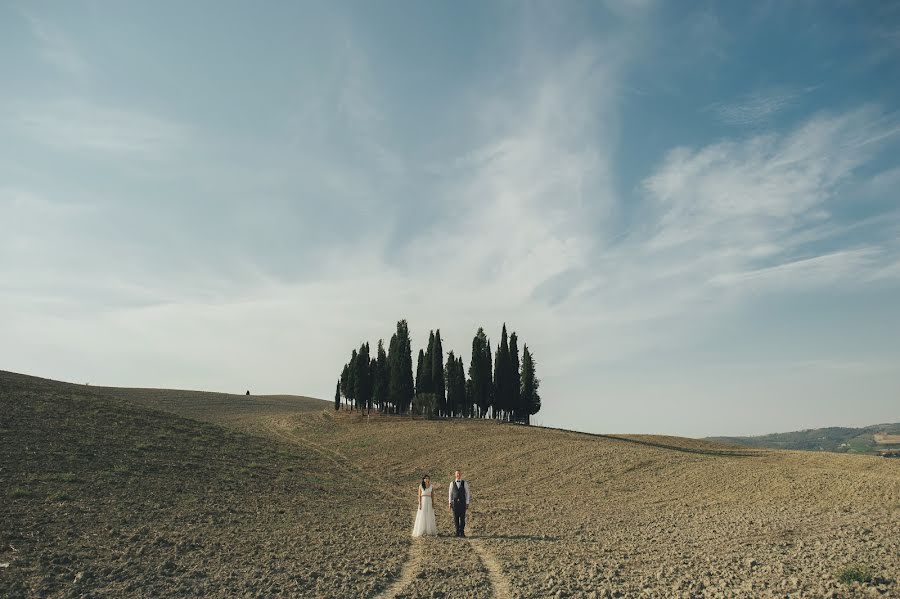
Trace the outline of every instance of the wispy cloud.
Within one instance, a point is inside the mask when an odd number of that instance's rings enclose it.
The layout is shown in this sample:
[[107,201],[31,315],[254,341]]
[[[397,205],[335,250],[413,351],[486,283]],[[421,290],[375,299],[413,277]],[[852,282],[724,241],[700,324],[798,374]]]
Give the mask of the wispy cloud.
[[[671,151],[655,173],[646,179],[643,186],[648,195],[646,222],[655,224],[645,238],[631,239],[653,254],[665,253],[695,263],[707,280],[718,283],[754,280],[779,274],[822,273],[826,271],[835,276],[857,276],[890,258],[873,248],[845,249],[809,256],[806,246],[815,241],[821,247],[840,232],[828,226],[830,204],[841,199],[836,197],[839,189],[888,139],[881,134],[892,122],[875,108],[866,107],[843,114],[814,116],[786,135],[759,135],[740,141],[721,142],[698,149],[679,148]],[[786,288],[804,283],[806,276],[777,276],[777,280]]]
[[96,104],[86,100],[73,98],[64,100],[43,103],[20,110],[15,117],[14,126],[39,143],[62,150],[91,152],[112,155],[137,156],[156,159],[163,158],[182,145],[188,138],[186,127],[166,119],[136,110]]
[[781,289],[803,287],[814,284],[833,283],[841,279],[868,271],[877,264],[880,251],[874,248],[860,248],[829,253],[809,258],[790,261],[773,266],[714,276],[711,283],[725,286],[750,285],[758,288],[762,285],[773,285]]
[[30,27],[32,33],[39,46],[38,51],[42,58],[65,74],[76,77],[82,77],[90,73],[91,67],[76,44],[64,31],[49,20],[35,15],[27,11],[22,12]]
[[[707,230],[710,226],[728,224],[741,225],[728,233],[739,233],[739,229],[748,231],[753,236],[770,230],[769,224],[777,229],[797,225],[792,219],[819,217],[812,209],[823,205],[834,193],[838,184],[851,175],[858,166],[870,159],[876,148],[866,146],[886,139],[883,127],[890,124],[878,110],[868,107],[836,116],[824,114],[813,117],[787,135],[759,135],[739,142],[725,141],[696,150],[678,148],[670,152],[659,170],[645,181],[644,186],[662,217],[660,233],[656,237],[657,243],[677,242],[681,233],[711,234]],[[761,223],[758,219],[785,219],[777,223]]]
[[804,90],[782,88],[768,91],[756,91],[731,102],[720,102],[707,106],[705,110],[713,113],[719,121],[729,125],[746,126],[752,126],[770,123],[775,116],[797,102],[801,96],[814,88],[808,88]]
[[[59,99],[25,92],[5,100],[0,170],[12,180],[0,189],[0,207],[15,229],[0,240],[0,328],[11,342],[0,356],[9,367],[54,368],[49,374],[111,382],[328,394],[350,346],[388,336],[397,318],[409,318],[417,348],[432,327],[441,327],[446,346],[466,359],[475,329],[486,325],[495,341],[503,320],[536,350],[547,395],[557,406],[569,401],[579,419],[596,407],[592,428],[630,427],[624,418],[645,408],[598,406],[597,397],[641,399],[640,406],[679,405],[713,409],[733,377],[709,391],[710,376],[691,349],[733,328],[747,334],[739,315],[787,294],[895,287],[900,276],[896,207],[897,165],[889,157],[900,136],[900,124],[889,106],[800,114],[800,107],[824,99],[801,87],[770,88],[703,108],[682,80],[688,69],[717,77],[746,41],[733,27],[729,10],[681,11],[685,26],[658,30],[651,1],[609,0],[607,9],[524,5],[502,10],[495,29],[476,27],[443,38],[445,22],[425,22],[417,37],[386,39],[393,20],[373,27],[344,9],[321,8],[320,37],[287,32],[271,45],[256,35],[233,40],[241,64],[220,63],[221,39],[198,37],[162,56],[186,56],[189,67],[173,64],[157,82],[181,81],[208,61],[211,80],[191,80],[205,102],[246,102],[246,112],[215,110],[201,115],[168,87],[155,85],[146,105],[125,105],[103,91],[124,85],[123,74],[91,67],[76,42],[47,21],[30,21],[38,50],[69,95]],[[867,363],[867,359],[825,349],[780,357],[783,364],[813,360]],[[685,356],[664,389],[647,374],[659,357]],[[431,67],[443,89],[388,89]],[[250,91],[221,98],[255,61],[265,65]],[[134,48],[153,58],[160,42],[151,26]],[[712,118],[736,127],[727,138],[711,138]],[[545,421],[571,426],[561,407]],[[408,42],[435,56],[396,51]],[[714,348],[733,361],[731,339]],[[762,380],[768,362],[741,380]],[[77,74],[90,73],[89,85],[71,86]],[[147,111],[150,105],[171,107],[175,116]],[[694,120],[688,145],[680,119]],[[627,90],[650,80],[639,100]],[[652,124],[641,122],[642,110],[655,111]],[[741,93],[723,85],[718,98]],[[228,122],[228,114],[246,115],[246,122]],[[707,405],[687,399],[705,394]]]

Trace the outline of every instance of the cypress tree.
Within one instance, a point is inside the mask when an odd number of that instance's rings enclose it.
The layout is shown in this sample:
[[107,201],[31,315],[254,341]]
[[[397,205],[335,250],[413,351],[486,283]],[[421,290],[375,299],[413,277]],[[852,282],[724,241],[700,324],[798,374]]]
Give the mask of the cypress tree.
[[362,344],[357,355],[357,405],[358,409],[370,410],[372,399],[372,380],[370,368],[369,345],[367,342]]
[[334,400],[334,406],[335,412],[339,410],[341,406],[341,382],[339,378],[336,384],[336,388]]
[[389,379],[390,373],[387,362],[387,359],[382,338],[378,343],[376,356],[374,364],[375,379],[374,398],[374,402],[377,410],[384,412],[387,410],[388,397],[389,393]]
[[434,393],[434,368],[433,354],[435,338],[433,329],[430,333],[428,344],[424,354],[422,377],[423,380],[420,386],[419,393]]
[[493,392],[494,387],[492,379],[492,360],[491,355],[490,340],[488,339],[484,350],[483,363],[484,361],[483,369],[485,373],[484,390],[485,394],[484,401],[486,402],[482,412],[482,417],[487,417],[489,411],[494,404],[495,400]]
[[540,382],[535,373],[536,363],[526,343],[523,349],[523,353],[521,379],[521,387],[522,401],[523,405],[526,409],[527,421],[530,425],[530,416],[535,415],[541,408],[541,399],[538,391]]
[[407,323],[404,319],[397,322],[397,331],[392,338],[388,359],[390,374],[389,396],[395,410],[399,413],[404,413],[408,410],[415,392],[412,369],[411,345]]
[[455,398],[454,407],[455,415],[462,417],[470,416],[466,404],[466,378],[462,358],[458,356],[452,366],[453,374],[453,382]]
[[356,348],[351,352],[351,358],[349,364],[348,388],[349,394],[347,395],[350,406],[351,413],[353,411],[355,402],[357,401],[358,394],[358,375],[357,360],[358,356]]
[[424,350],[420,349],[418,356],[417,362],[416,381],[416,393],[426,393],[426,386],[424,382],[423,375],[423,370],[425,358]]
[[459,415],[463,417],[471,417],[470,402],[468,398],[468,382],[466,379],[465,371],[462,357],[461,356],[457,358],[456,370],[457,394],[460,403],[459,410]]
[[510,390],[510,364],[508,339],[506,327],[504,322],[501,337],[501,341],[497,348],[494,369],[494,417],[500,419],[506,419],[510,408],[511,393]]
[[402,354],[403,358],[403,389],[406,400],[406,404],[407,410],[411,403],[414,395],[414,385],[412,375],[411,343],[407,323],[403,319],[402,324],[405,342],[405,347]]
[[446,390],[446,402],[445,415],[451,418],[457,414],[461,407],[461,402],[458,397],[456,384],[457,378],[457,360],[452,350],[448,353],[446,365],[444,369],[444,378]]
[[369,391],[367,409],[369,414],[371,410],[376,409],[375,395],[376,391],[378,374],[377,371],[377,357],[370,355],[368,367],[369,377]]
[[481,357],[483,341],[483,329],[481,327],[473,338],[470,362],[468,373],[470,386],[467,390],[467,402],[470,406],[479,405],[479,396],[480,388],[479,384],[482,378],[481,371]]
[[398,405],[395,401],[399,395],[399,371],[396,366],[399,354],[397,333],[393,333],[389,344],[388,355],[389,384],[388,391],[388,401],[390,405],[390,412],[399,413]]
[[340,386],[340,391],[343,397],[346,399],[349,397],[349,364],[345,364],[342,371],[339,382]]
[[526,410],[523,409],[522,402],[520,364],[519,353],[517,343],[517,335],[514,331],[510,336],[509,343],[509,369],[510,381],[509,385],[510,399],[510,406],[509,408],[512,418],[517,420],[525,416]]
[[492,371],[490,341],[486,336],[482,327],[479,327],[472,344],[472,354],[469,371],[469,376],[472,382],[472,395],[471,400],[473,407],[477,407],[478,416],[485,417],[492,403]]
[[432,346],[432,371],[433,377],[432,392],[435,396],[436,406],[439,415],[446,415],[446,399],[444,375],[444,362],[441,338],[439,329],[437,329]]

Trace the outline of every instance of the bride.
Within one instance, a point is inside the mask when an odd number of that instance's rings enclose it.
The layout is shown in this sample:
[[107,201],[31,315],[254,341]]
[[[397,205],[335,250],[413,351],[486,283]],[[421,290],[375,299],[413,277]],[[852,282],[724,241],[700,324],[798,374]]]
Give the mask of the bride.
[[425,535],[437,535],[435,519],[435,514],[432,495],[434,488],[431,484],[430,476],[426,474],[422,479],[421,484],[418,488],[418,501],[419,505],[412,534],[413,537],[419,537]]

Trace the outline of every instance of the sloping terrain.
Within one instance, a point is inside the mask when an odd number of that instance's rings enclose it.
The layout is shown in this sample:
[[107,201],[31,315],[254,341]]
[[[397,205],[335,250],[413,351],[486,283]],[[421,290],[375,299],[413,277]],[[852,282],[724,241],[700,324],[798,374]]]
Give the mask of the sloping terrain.
[[[473,551],[483,551],[482,564],[497,562],[512,596],[761,597],[900,596],[900,469],[895,461],[865,456],[738,450],[724,445],[653,436],[607,437],[477,421],[428,421],[329,413],[270,419],[269,428],[315,442],[337,453],[348,463],[392,481],[407,491],[407,505],[415,505],[415,482],[427,471],[446,489],[453,470],[460,467],[473,487],[474,503],[470,521]],[[459,573],[442,562],[443,549],[426,547],[422,582],[441,592],[451,592]],[[836,578],[851,563],[866,566],[875,580],[866,585],[848,586]],[[438,529],[451,531],[450,514],[438,512]],[[451,537],[438,541],[453,547],[457,540]]]
[[[0,512],[0,546],[0,596],[34,595],[63,596],[268,596],[414,598],[439,597],[900,597],[900,461],[863,456],[756,450],[673,437],[593,435],[480,421],[432,421],[334,411],[324,403],[298,398],[260,398],[191,392],[87,388],[2,373],[0,385],[0,455],[7,502]],[[456,467],[471,482],[474,498],[465,540],[451,537],[451,514],[438,508],[439,538],[410,541],[418,480],[427,471],[444,493]],[[870,572],[866,582],[848,584],[837,579],[852,564]]]
[[[53,597],[264,596],[277,595],[342,597],[350,588],[363,595],[375,592],[399,572],[409,542],[396,512],[378,508],[360,486],[315,451],[144,408],[113,396],[116,390],[70,385],[0,371],[0,565],[0,597]],[[246,408],[246,397],[235,396],[228,410],[220,405],[222,398],[209,393],[213,408],[207,412],[219,416]],[[373,526],[383,533],[369,540]],[[265,407],[261,413],[279,412]]]
[[861,428],[833,427],[747,437],[709,437],[709,441],[749,447],[794,450],[825,451],[841,453],[876,454],[885,450],[894,449],[900,450],[900,440],[896,440],[900,432],[900,423],[886,423]]

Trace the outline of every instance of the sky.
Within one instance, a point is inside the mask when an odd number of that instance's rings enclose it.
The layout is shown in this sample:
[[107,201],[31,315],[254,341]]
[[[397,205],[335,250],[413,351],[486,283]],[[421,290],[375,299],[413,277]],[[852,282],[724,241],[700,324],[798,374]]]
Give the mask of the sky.
[[511,2],[0,2],[0,369],[81,383],[307,395],[329,399],[352,348],[391,337],[399,318],[409,320],[415,356],[434,328],[468,366],[473,334],[483,325],[495,349],[504,322],[535,355],[543,402],[537,423],[592,432],[673,434],[691,436],[754,434],[827,426],[859,426],[900,420],[900,4],[886,2]]

